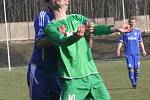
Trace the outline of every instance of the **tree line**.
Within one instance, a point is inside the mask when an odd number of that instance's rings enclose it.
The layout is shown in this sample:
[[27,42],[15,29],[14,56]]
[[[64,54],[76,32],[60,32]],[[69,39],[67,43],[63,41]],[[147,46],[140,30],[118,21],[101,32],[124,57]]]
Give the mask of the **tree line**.
[[[122,0],[70,0],[69,12],[67,13],[76,13],[84,15],[88,17],[89,18],[103,18],[114,17],[116,21],[117,20],[121,20],[123,17],[122,4]],[[44,5],[43,1],[45,0],[4,0],[6,1],[6,5],[7,21],[10,22],[24,22],[33,21],[35,16],[39,13],[39,11],[44,9]],[[126,16],[124,17],[128,18],[131,16],[150,15],[150,0],[124,0],[125,8],[125,12]],[[4,15],[3,0],[0,0],[0,7],[1,5],[0,14],[0,23],[3,23],[4,21]]]

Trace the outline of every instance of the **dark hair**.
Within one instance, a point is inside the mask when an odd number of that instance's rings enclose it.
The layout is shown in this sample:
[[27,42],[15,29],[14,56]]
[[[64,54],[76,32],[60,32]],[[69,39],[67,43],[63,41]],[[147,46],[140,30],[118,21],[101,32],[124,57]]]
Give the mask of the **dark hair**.
[[51,0],[45,0],[45,2],[49,2]]
[[131,20],[136,20],[135,16],[131,16],[128,20],[129,24]]

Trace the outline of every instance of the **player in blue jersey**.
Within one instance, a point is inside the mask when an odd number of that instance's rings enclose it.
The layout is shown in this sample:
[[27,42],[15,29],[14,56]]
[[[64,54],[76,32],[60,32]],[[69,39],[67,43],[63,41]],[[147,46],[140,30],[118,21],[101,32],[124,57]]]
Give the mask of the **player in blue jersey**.
[[140,61],[140,47],[141,47],[143,55],[146,56],[146,52],[144,48],[144,44],[143,43],[140,29],[136,27],[136,19],[135,17],[131,17],[130,19],[129,17],[129,24],[132,30],[131,32],[127,33],[125,33],[121,34],[120,39],[117,50],[117,56],[120,56],[120,50],[123,44],[124,46],[124,50],[127,64],[128,68],[129,76],[132,86],[132,88],[134,88],[135,89],[137,85],[137,82],[139,77]]
[[[57,76],[56,72],[57,70],[57,60],[58,56],[56,47],[53,46],[45,40],[45,36],[43,31],[45,26],[49,23],[50,23],[53,18],[53,16],[48,6],[48,10],[42,11],[36,17],[34,22],[35,34],[35,40],[34,47],[31,59],[29,65],[27,75],[27,79],[29,88],[30,96],[31,100],[59,100],[59,98],[61,91],[61,87],[59,79]],[[49,6],[49,0],[45,0],[47,5]]]

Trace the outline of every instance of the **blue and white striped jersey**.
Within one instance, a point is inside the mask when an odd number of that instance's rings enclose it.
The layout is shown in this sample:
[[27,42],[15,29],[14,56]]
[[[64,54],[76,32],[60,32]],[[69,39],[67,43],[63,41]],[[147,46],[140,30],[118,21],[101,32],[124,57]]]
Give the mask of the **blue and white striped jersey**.
[[140,51],[139,42],[142,42],[142,38],[140,29],[136,27],[134,30],[128,33],[123,33],[120,37],[120,43],[121,41],[124,45],[125,54],[128,55],[133,55],[140,54]]

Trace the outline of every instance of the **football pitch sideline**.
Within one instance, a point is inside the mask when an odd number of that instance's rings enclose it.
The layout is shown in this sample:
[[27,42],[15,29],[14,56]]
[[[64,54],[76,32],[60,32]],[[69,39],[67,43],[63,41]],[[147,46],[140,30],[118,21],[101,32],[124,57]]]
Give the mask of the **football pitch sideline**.
[[[96,61],[96,62],[98,69],[111,96],[111,100],[149,100],[150,98],[150,60],[143,60],[141,61],[140,78],[139,80],[137,89],[132,89],[130,83],[128,76],[128,74],[125,61],[123,60],[119,61]],[[0,100],[29,100],[28,90],[26,82],[26,73],[27,67],[18,67],[20,68],[15,68],[11,71],[5,70],[0,70]]]

